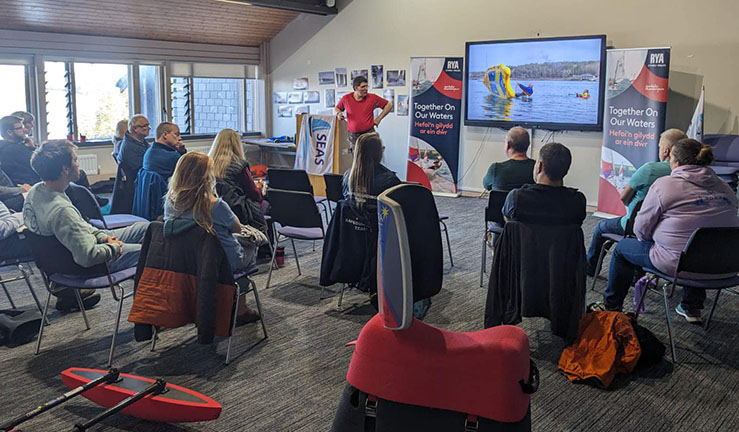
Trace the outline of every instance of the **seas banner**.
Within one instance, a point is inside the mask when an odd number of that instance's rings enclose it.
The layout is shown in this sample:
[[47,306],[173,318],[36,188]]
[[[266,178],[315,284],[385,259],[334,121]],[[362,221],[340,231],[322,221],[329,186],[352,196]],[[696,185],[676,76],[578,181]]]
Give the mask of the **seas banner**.
[[334,131],[335,119],[334,115],[313,115],[307,114],[302,117],[300,134],[298,138],[294,168],[304,170],[309,174],[320,175],[333,172]]
[[626,209],[619,197],[629,182],[632,174],[644,164],[658,160],[658,149],[659,135],[664,131],[669,71],[670,48],[642,48],[640,49],[611,49],[607,53],[606,93],[602,151],[599,181],[598,212],[606,215],[619,216],[625,215]]
[[413,182],[418,182],[428,187],[435,193],[457,195],[457,184],[459,172],[459,146],[461,110],[463,57],[413,57],[410,64],[412,84],[410,106],[409,156],[406,180]]

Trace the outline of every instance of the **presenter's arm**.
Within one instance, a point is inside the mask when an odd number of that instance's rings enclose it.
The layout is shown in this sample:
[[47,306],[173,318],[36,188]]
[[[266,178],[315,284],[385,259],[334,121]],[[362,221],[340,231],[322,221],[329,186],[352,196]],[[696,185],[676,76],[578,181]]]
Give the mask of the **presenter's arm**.
[[631,201],[633,198],[636,192],[631,186],[630,184],[627,184],[623,191],[622,192],[620,198],[623,203],[628,206]]
[[385,106],[380,114],[374,121],[375,126],[379,126],[380,123],[383,118],[389,113],[393,106],[392,102],[388,101],[388,102]]
[[345,120],[345,115],[343,110],[338,108],[339,107],[334,107],[334,112],[340,120]]

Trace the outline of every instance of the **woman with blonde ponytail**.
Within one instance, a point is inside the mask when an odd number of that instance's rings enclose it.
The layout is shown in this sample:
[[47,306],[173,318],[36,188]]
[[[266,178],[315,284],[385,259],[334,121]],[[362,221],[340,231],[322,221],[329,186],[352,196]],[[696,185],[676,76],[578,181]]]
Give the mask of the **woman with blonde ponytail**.
[[[682,139],[673,145],[670,154],[671,175],[657,179],[652,185],[635,220],[634,231],[638,238],[627,238],[618,243],[611,262],[608,285],[604,297],[605,310],[620,310],[636,271],[641,268],[654,268],[670,275],[674,274],[680,255],[695,229],[706,227],[739,227],[737,212],[739,204],[736,196],[728,184],[719,178],[708,165],[713,162],[713,149],[693,139]],[[705,290],[685,287],[681,301],[675,312],[691,323],[701,323],[701,311],[706,295]],[[707,275],[685,275],[692,278],[705,278]],[[729,277],[734,275],[711,275],[717,278]]]

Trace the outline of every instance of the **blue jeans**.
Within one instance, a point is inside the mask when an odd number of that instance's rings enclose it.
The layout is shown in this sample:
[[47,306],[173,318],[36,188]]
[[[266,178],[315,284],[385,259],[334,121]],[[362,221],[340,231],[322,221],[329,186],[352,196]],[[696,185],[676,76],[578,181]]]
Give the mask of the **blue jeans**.
[[587,252],[586,259],[588,271],[589,274],[594,272],[597,264],[597,260],[601,249],[606,239],[603,238],[603,234],[609,233],[612,234],[624,235],[625,233],[621,225],[621,217],[604,220],[597,224],[592,237],[590,246]]
[[108,231],[108,235],[117,237],[123,244],[122,255],[111,259],[107,262],[109,270],[112,273],[136,266],[140,255],[141,243],[143,242],[149,223],[147,222],[139,222],[129,226]]
[[[653,242],[640,241],[633,238],[625,238],[617,244],[614,250],[610,265],[608,285],[604,294],[604,302],[608,310],[621,310],[626,296],[636,273],[644,267],[654,267],[649,256],[649,251],[653,245]],[[698,312],[702,309],[706,294],[705,290],[684,287],[681,302],[683,309],[692,312]]]

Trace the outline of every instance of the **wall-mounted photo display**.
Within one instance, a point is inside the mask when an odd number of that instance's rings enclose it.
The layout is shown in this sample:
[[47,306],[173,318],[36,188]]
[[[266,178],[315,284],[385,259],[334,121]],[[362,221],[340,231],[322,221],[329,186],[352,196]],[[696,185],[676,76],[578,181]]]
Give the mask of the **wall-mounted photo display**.
[[307,77],[301,77],[303,78],[298,78],[294,79],[293,85],[293,89],[296,90],[306,90],[309,86],[309,81]]
[[320,101],[320,92],[318,91],[307,91],[305,92],[304,93],[304,97],[303,102],[306,103],[319,103]]
[[279,106],[278,109],[278,117],[283,118],[289,118],[293,116],[293,106],[289,105],[285,105],[283,106]]
[[333,85],[335,82],[335,73],[332,71],[327,71],[325,72],[319,72],[318,75],[318,79],[319,85]]
[[367,69],[363,69],[359,70],[352,70],[351,73],[351,78],[352,82],[356,77],[361,76],[362,76],[369,80],[369,76],[368,71]]
[[395,90],[393,89],[384,89],[382,93],[382,97],[392,103],[393,103],[393,106],[389,112],[394,112],[395,110],[395,100],[394,102],[395,94]]
[[324,91],[325,107],[327,108],[331,108],[335,107],[336,103],[335,96],[335,89],[325,89]]
[[308,105],[300,105],[295,107],[295,113],[296,115],[301,114],[310,114],[310,106]]
[[404,94],[397,94],[396,115],[399,116],[408,116],[409,109],[408,100],[408,95]]
[[383,65],[371,65],[372,74],[372,78],[371,83],[372,88],[379,89],[383,88],[383,81],[384,77],[383,70]]
[[287,103],[287,92],[274,92],[274,95],[273,102],[279,104],[283,104]]
[[385,73],[387,74],[386,78],[388,87],[401,86],[406,86],[406,70],[389,70]]
[[347,72],[346,68],[336,68],[335,71],[336,87],[346,87],[347,85]]
[[301,92],[289,92],[288,95],[288,103],[293,104],[303,103],[303,93]]

